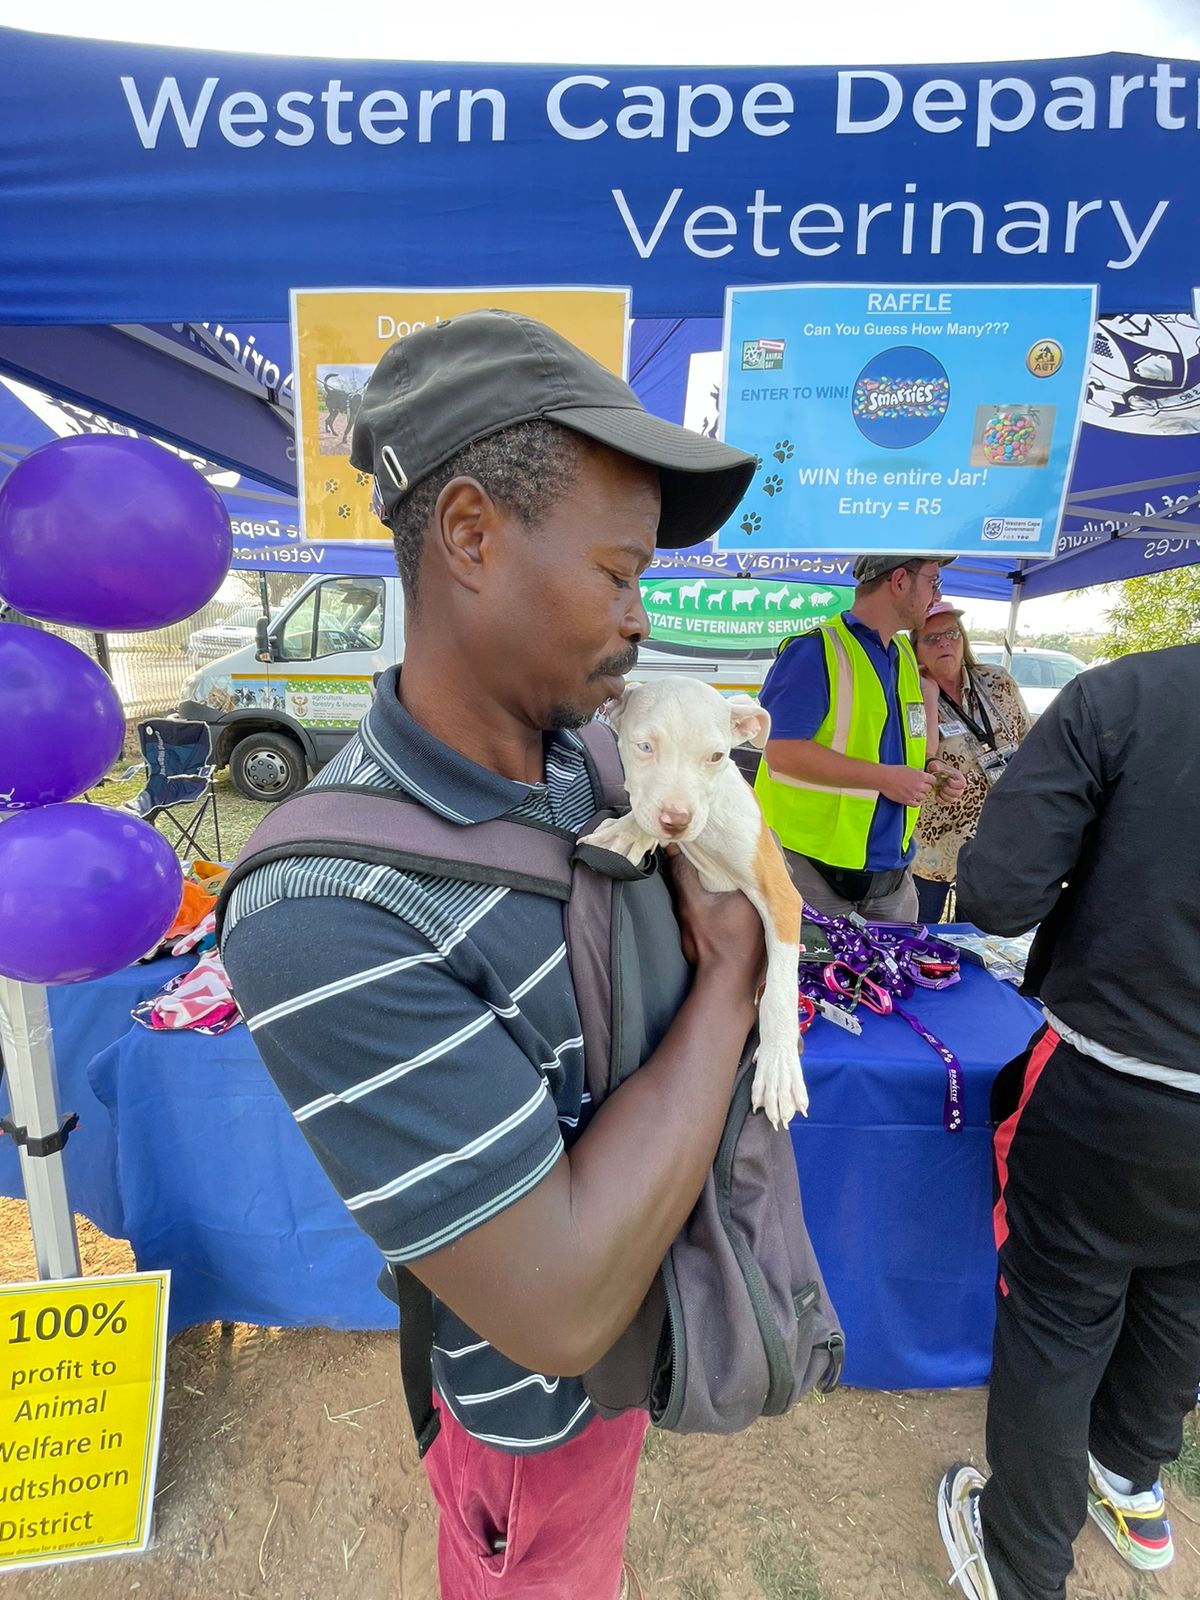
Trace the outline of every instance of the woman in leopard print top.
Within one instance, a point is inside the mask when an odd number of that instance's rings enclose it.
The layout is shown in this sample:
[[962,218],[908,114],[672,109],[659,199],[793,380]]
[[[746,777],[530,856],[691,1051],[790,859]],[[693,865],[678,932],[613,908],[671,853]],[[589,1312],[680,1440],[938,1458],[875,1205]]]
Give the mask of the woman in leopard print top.
[[937,683],[939,736],[937,759],[965,775],[966,787],[960,799],[941,803],[936,791],[922,807],[915,834],[916,852],[913,865],[922,922],[940,922],[956,873],[958,853],[963,843],[974,834],[991,783],[1003,767],[999,756],[1010,754],[1032,725],[1014,678],[1000,668],[976,663],[960,623],[962,612],[946,601],[936,601],[923,625],[910,633],[923,678]]

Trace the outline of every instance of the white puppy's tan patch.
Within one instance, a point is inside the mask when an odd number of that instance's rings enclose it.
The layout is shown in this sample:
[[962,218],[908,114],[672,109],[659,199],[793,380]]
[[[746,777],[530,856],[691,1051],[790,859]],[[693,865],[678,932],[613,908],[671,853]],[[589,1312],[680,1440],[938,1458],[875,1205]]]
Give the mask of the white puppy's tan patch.
[[616,731],[631,803],[630,813],[606,821],[585,841],[638,861],[655,848],[674,843],[695,866],[703,886],[710,891],[742,890],[763,920],[767,951],[767,975],[759,1010],[760,1039],[752,1092],[754,1107],[763,1109],[775,1127],[786,1126],[796,1111],[807,1112],[808,1097],[800,1065],[797,982],[802,901],[790,878],[781,851],[764,822],[757,798],[729,757],[733,745],[766,746],[770,715],[747,695],[725,698],[708,685],[679,676],[631,686],[606,711]]

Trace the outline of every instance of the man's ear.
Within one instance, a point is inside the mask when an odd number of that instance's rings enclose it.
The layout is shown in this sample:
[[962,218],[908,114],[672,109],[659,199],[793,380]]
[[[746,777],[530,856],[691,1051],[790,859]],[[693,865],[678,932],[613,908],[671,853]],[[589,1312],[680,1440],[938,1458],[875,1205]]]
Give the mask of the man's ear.
[[603,717],[615,731],[619,731],[620,723],[628,704],[632,690],[632,686],[627,686],[621,695],[605,703],[600,709]]
[[468,477],[452,479],[441,491],[433,513],[432,532],[448,567],[457,582],[472,590],[479,589],[485,546],[495,526],[497,508],[485,489],[475,480]]
[[769,736],[771,719],[769,713],[756,701],[746,694],[736,694],[727,698],[731,722],[731,741],[733,745],[749,744],[760,750],[764,748]]

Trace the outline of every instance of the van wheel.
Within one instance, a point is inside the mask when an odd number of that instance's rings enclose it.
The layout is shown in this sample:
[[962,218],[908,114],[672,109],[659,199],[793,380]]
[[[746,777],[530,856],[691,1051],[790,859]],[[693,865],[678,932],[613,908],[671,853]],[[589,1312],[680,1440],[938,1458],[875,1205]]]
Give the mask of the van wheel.
[[288,736],[266,730],[245,735],[235,746],[229,758],[230,778],[240,793],[249,799],[264,803],[273,803],[286,799],[304,786],[308,777],[306,760],[300,745]]

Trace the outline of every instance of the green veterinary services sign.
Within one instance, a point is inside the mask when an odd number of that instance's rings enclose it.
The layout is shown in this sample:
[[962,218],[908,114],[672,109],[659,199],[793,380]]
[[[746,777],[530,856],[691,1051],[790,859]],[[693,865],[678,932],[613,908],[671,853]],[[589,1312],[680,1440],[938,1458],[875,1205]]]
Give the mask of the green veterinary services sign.
[[732,653],[775,648],[786,638],[809,631],[851,605],[854,591],[847,587],[768,579],[716,576],[649,580],[642,583],[643,598],[651,624],[651,637],[654,641],[727,651]]

